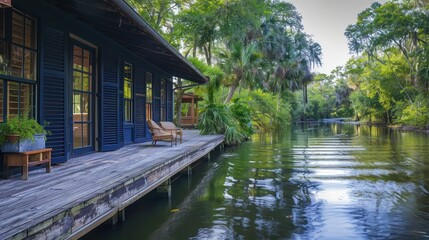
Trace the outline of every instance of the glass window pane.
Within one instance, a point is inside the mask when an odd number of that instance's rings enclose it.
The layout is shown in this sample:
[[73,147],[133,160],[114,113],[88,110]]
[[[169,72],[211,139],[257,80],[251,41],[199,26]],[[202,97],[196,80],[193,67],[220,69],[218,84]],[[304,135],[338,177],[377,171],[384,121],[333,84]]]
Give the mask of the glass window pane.
[[124,79],[128,80],[129,82],[131,79],[131,66],[129,64],[125,64],[124,67]]
[[131,99],[132,97],[132,93],[131,82],[127,81],[125,81],[124,86],[124,98]]
[[[37,24],[36,20],[18,12],[11,10],[11,18],[7,17],[4,9],[0,9],[0,74],[33,80],[37,79],[37,31]],[[6,28],[10,30],[6,32]]]
[[24,17],[23,15],[16,12],[13,12],[12,15],[12,42],[17,44],[24,45]]
[[91,91],[91,76],[88,74],[83,74],[83,91],[89,91],[87,92]]
[[74,46],[73,53],[73,67],[74,69],[82,71],[83,58],[82,53],[82,48],[78,47],[79,46]]
[[26,19],[25,17],[25,46],[29,48],[35,49],[37,48],[36,27],[36,21],[33,19],[27,17]]
[[25,114],[28,116],[33,116],[32,110],[33,102],[33,89],[32,85],[28,84],[20,84],[19,103],[19,111],[21,115]]
[[8,82],[8,100],[7,113],[9,118],[12,118],[18,116],[19,112],[19,83],[13,82]]
[[82,86],[83,78],[82,73],[77,71],[74,71],[73,74],[73,89],[76,90],[82,90]]
[[82,146],[82,141],[83,135],[82,128],[82,124],[73,124],[73,148],[81,148]]
[[127,100],[124,103],[124,116],[125,114],[124,118],[126,122],[131,122],[131,101]]
[[0,39],[0,74],[9,75],[10,75],[10,71],[9,66],[10,66],[9,51],[9,43],[8,45],[5,41],[1,41]]
[[27,50],[25,50],[24,67],[24,78],[32,80],[36,80],[36,69],[37,55],[35,51]]
[[82,95],[82,103],[81,105],[83,117],[82,121],[91,121],[91,118],[89,110],[90,109],[91,99],[91,94],[87,94],[85,93],[83,94]]
[[12,76],[18,77],[22,78],[23,76],[23,48],[19,47],[15,45],[12,45],[11,50],[12,50],[11,59],[11,70]]
[[81,122],[82,120],[82,116],[81,97],[81,93],[75,93],[77,92],[73,93],[73,121],[76,122]]
[[146,101],[147,103],[151,103],[152,101],[152,74],[147,72],[146,75]]
[[89,51],[85,50],[83,52],[83,71],[87,72],[92,73],[91,57],[90,57],[91,55]]
[[90,125],[89,123],[87,124],[82,124],[82,129],[83,127],[82,132],[83,132],[82,139],[82,146],[85,147],[90,146],[90,135],[91,137],[90,131],[91,127],[90,129]]

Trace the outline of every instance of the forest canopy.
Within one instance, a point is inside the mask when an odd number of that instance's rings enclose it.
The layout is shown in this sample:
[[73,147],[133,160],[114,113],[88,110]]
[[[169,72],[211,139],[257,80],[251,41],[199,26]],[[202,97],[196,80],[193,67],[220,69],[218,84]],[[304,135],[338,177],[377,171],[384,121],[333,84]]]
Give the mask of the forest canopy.
[[[206,75],[210,77],[209,85],[188,90],[176,90],[176,114],[181,112],[180,98],[185,91],[192,91],[205,97],[200,116],[202,133],[224,133],[231,144],[239,142],[256,131],[270,131],[294,121],[338,117],[349,117],[353,119],[392,124],[405,124],[423,128],[428,126],[429,120],[428,98],[429,86],[428,39],[429,25],[428,2],[424,0],[389,1],[384,4],[374,3],[358,15],[356,22],[345,29],[350,51],[356,54],[344,65],[332,70],[331,74],[320,74],[312,72],[314,67],[322,64],[322,49],[303,28],[301,15],[291,3],[277,0],[127,0],[130,5],[174,46]],[[181,86],[190,84],[184,79],[175,79],[175,85]],[[175,116],[180,120],[180,113]]]

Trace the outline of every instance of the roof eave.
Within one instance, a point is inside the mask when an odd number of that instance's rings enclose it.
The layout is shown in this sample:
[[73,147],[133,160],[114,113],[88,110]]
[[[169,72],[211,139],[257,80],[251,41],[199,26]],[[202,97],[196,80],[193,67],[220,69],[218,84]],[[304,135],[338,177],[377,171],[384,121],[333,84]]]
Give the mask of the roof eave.
[[132,19],[136,24],[140,26],[144,29],[158,41],[164,47],[180,60],[194,71],[198,75],[200,79],[186,79],[188,80],[200,83],[204,83],[208,82],[207,77],[203,75],[200,71],[172,46],[156,31],[124,0],[111,0],[114,4]]

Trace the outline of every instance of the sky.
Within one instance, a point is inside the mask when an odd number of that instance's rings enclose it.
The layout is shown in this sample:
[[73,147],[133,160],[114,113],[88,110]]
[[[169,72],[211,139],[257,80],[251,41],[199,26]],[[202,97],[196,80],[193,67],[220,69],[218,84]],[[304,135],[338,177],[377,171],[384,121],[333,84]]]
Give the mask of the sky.
[[[304,27],[304,31],[308,34],[312,35],[314,41],[321,45],[323,54],[322,61],[323,66],[312,69],[316,72],[329,74],[334,69],[338,66],[344,65],[353,54],[349,54],[347,39],[344,35],[346,27],[351,24],[355,24],[359,13],[369,7],[375,0],[286,0],[294,5],[302,16],[302,20]],[[377,0],[381,3],[385,3],[387,0]]]

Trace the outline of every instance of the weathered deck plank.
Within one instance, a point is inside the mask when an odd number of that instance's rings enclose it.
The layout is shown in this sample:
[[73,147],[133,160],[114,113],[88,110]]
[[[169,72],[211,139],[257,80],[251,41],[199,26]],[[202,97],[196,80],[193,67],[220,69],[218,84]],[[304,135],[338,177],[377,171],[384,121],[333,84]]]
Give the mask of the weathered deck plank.
[[47,239],[67,238],[82,231],[85,227],[92,224],[102,217],[125,207],[133,202],[179,171],[206,154],[223,142],[223,136],[203,136],[193,129],[184,133],[183,143],[170,148],[169,143],[160,143],[156,146],[152,146],[148,143],[128,145],[117,151],[96,153],[72,159],[64,164],[53,166],[52,173],[45,173],[44,169],[29,171],[29,180],[25,181],[20,180],[18,176],[12,179],[0,180],[0,239],[42,238]]

